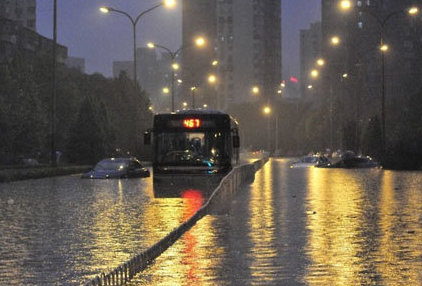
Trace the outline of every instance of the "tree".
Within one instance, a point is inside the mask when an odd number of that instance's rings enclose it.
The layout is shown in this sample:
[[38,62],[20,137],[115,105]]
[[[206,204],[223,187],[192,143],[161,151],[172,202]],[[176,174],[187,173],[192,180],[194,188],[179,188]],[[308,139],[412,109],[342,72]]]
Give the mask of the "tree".
[[80,110],[77,119],[72,126],[68,142],[67,151],[67,156],[70,162],[74,163],[93,164],[104,157],[106,152],[104,135],[102,131],[100,121],[92,100],[87,96],[80,106]]

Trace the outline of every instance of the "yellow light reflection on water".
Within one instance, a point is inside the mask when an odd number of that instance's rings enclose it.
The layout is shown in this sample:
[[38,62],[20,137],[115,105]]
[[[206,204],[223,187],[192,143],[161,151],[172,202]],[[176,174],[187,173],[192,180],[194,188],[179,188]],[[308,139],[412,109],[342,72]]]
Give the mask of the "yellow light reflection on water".
[[255,181],[251,189],[251,198],[249,207],[250,211],[250,217],[248,223],[250,226],[250,237],[253,244],[251,251],[253,254],[253,260],[250,266],[251,277],[258,278],[260,283],[269,284],[273,283],[278,278],[267,274],[272,270],[267,267],[272,265],[272,262],[277,255],[275,227],[273,201],[273,191],[271,186],[273,181],[272,166],[275,163],[271,160],[266,163],[260,171],[256,173]]
[[[309,231],[308,243],[306,250],[311,261],[305,279],[309,285],[358,285],[359,277],[358,273],[364,270],[358,254],[359,250],[359,226],[363,220],[361,206],[362,196],[360,183],[358,179],[345,172],[314,168],[309,168],[309,185],[307,217],[307,227]],[[343,183],[347,181],[347,187]]]
[[377,265],[377,268],[384,281],[390,285],[420,285],[422,282],[422,213],[422,192],[418,190],[422,184],[421,176],[415,176],[410,172],[406,174],[400,174],[401,178],[405,175],[406,179],[398,180],[398,172],[384,171],[382,179],[380,205],[380,226],[381,232],[380,247],[377,252],[379,259],[384,262]]
[[[95,182],[100,190],[94,192],[96,196],[95,201],[92,207],[97,215],[92,218],[87,218],[93,220],[93,227],[92,231],[93,235],[91,250],[91,259],[92,271],[98,272],[107,272],[130,259],[134,255],[143,251],[158,241],[178,226],[184,215],[182,199],[166,199],[154,200],[152,193],[149,201],[137,204],[137,201],[130,202],[126,201],[125,192],[126,185],[134,181],[128,180],[121,180],[111,181],[103,182]],[[143,180],[144,185],[138,187],[140,188],[152,188],[152,180]]]

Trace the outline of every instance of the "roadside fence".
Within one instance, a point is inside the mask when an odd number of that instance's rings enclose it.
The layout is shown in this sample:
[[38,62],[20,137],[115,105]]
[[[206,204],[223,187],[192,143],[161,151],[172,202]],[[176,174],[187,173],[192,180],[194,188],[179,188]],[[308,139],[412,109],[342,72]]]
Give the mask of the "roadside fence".
[[268,157],[265,157],[252,163],[239,166],[234,168],[228,175],[223,178],[218,186],[204,205],[191,217],[180,225],[151,247],[122,264],[106,274],[104,272],[85,284],[87,286],[106,286],[110,285],[117,286],[124,285],[132,279],[137,274],[147,267],[153,260],[159,256],[174,243],[185,233],[193,227],[199,220],[210,212],[218,203],[220,198],[225,198],[234,194],[242,184],[249,184],[254,181],[255,173],[258,170],[268,161]]

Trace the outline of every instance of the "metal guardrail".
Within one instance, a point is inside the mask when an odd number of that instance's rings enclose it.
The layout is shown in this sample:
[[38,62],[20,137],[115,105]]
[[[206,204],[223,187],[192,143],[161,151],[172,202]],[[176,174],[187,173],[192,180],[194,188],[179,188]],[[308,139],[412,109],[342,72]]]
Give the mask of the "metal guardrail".
[[113,285],[115,286],[124,285],[144,269],[156,258],[160,255],[180,238],[183,234],[189,230],[203,217],[208,214],[218,201],[218,197],[224,197],[235,193],[239,186],[246,183],[252,183],[254,180],[255,172],[261,168],[268,160],[268,156],[249,164],[236,167],[226,176],[222,180],[218,186],[214,191],[206,203],[191,217],[180,225],[151,247],[122,264],[106,274],[104,272],[85,284],[87,286],[100,286]]

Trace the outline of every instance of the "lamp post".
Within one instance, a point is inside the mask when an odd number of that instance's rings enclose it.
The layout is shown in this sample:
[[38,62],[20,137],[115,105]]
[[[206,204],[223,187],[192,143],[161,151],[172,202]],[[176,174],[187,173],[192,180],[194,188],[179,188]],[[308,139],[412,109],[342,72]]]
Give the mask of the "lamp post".
[[[381,54],[381,108],[380,112],[381,116],[381,139],[382,157],[386,156],[385,155],[386,139],[385,104],[385,96],[386,92],[385,79],[385,55],[389,49],[388,45],[386,45],[384,41],[385,27],[388,22],[395,16],[402,14],[407,14],[411,16],[416,16],[419,12],[419,8],[415,6],[405,9],[394,11],[388,14],[381,18],[377,15],[373,14],[367,9],[361,9],[362,12],[364,12],[374,18],[378,24],[380,28],[380,46],[379,46]],[[340,7],[343,11],[347,11],[351,9],[352,5],[350,0],[341,0],[340,3]]]
[[389,51],[389,46],[384,42],[385,26],[393,17],[398,15],[407,13],[412,16],[418,14],[419,10],[417,7],[412,7],[408,9],[394,11],[388,14],[382,18],[377,17],[377,16],[365,10],[362,11],[368,12],[367,14],[371,16],[376,20],[379,25],[380,29],[380,46],[379,46],[381,53],[381,112],[380,110],[381,116],[381,139],[382,153],[382,157],[385,157],[386,140],[386,136],[385,103],[386,92],[385,79],[385,54]]
[[[174,112],[175,110],[175,71],[179,70],[180,67],[178,63],[175,62],[176,57],[180,54],[182,50],[191,46],[191,44],[189,45],[184,45],[180,46],[177,50],[173,51],[167,47],[162,45],[151,42],[147,43],[148,48],[149,48],[153,49],[157,47],[163,50],[170,56],[172,64],[171,67],[171,72],[172,70],[171,77],[171,111]],[[196,46],[201,47],[205,45],[205,40],[203,37],[199,37],[194,40]]]
[[[271,130],[271,125],[270,121],[272,110],[270,106],[269,105],[265,105],[262,110],[264,114],[264,115],[268,116],[267,127],[267,146],[269,152],[271,152],[271,141],[270,134],[272,133]],[[275,119],[274,117],[275,123],[275,129],[274,148],[274,153],[278,152],[278,144],[279,146],[278,139],[279,135],[278,134],[278,115],[275,115]]]
[[192,98],[191,104],[191,108],[194,109],[195,107],[195,93],[197,88],[194,86],[190,88],[191,92],[191,98],[192,96],[191,100]]
[[102,13],[106,13],[115,12],[120,14],[123,15],[129,19],[132,25],[133,39],[133,57],[134,65],[133,70],[135,87],[137,87],[138,86],[137,81],[137,65],[136,44],[136,26],[141,17],[146,14],[161,6],[172,7],[176,6],[175,5],[175,1],[173,0],[166,0],[140,13],[134,18],[130,15],[127,12],[110,7],[100,7],[100,9],[99,9]]
[[182,46],[176,50],[174,51],[173,51],[166,47],[165,46],[149,42],[147,46],[152,49],[156,47],[157,47],[164,50],[170,56],[172,64],[171,73],[171,111],[174,112],[175,110],[175,71],[179,69],[179,65],[175,62],[175,59],[178,55],[184,48],[184,46]]
[[57,54],[56,50],[57,42],[57,0],[54,0],[53,5],[53,52],[52,50],[53,56],[53,60],[52,89],[51,106],[50,133],[51,146],[50,154],[50,158],[51,164],[54,168],[57,164],[56,157],[56,144],[55,139],[56,133],[55,135],[56,125],[56,81],[57,59]]

